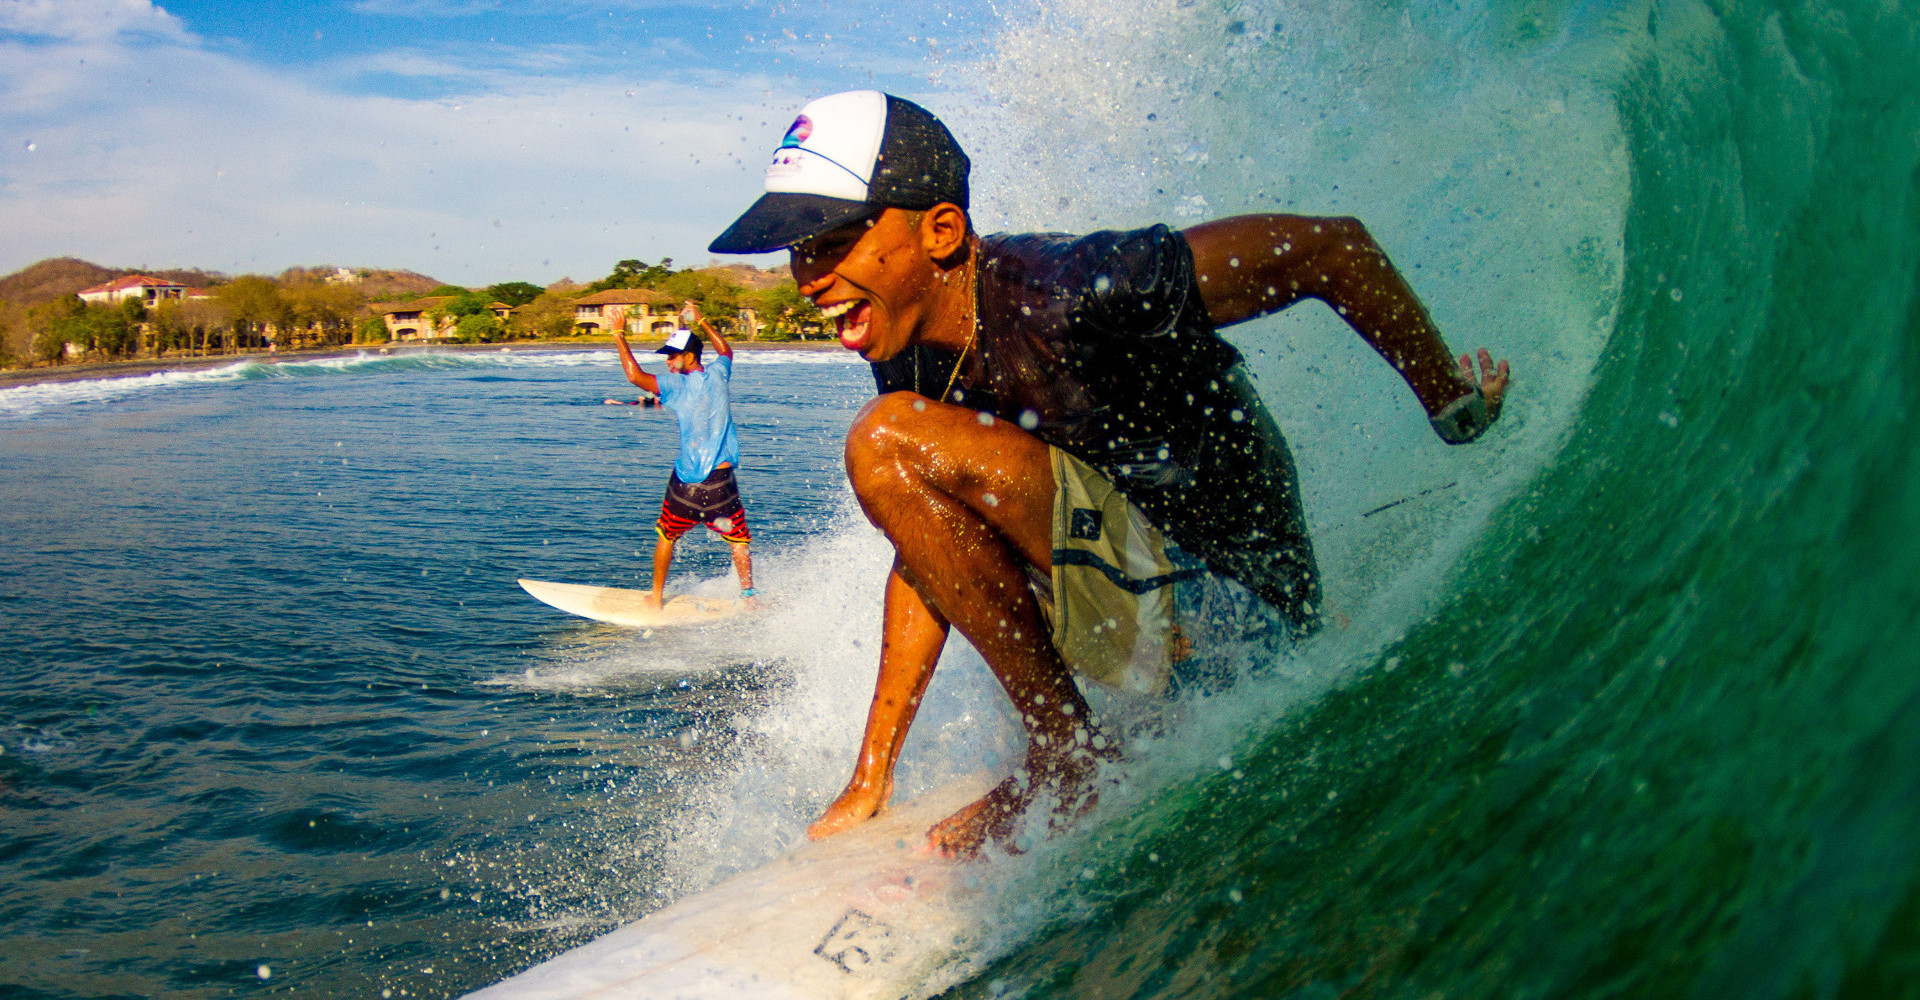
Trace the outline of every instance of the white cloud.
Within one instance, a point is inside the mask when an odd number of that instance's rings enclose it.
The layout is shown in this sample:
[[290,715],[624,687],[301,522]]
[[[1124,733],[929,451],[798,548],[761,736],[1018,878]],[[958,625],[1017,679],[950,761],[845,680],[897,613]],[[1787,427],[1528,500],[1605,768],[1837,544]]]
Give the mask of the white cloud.
[[180,40],[186,36],[177,19],[146,0],[0,0],[0,35],[15,35],[47,40],[83,41],[108,39],[124,35],[146,35]]
[[88,0],[102,30],[86,32],[63,4],[1,0],[8,37],[0,41],[0,232],[0,273],[48,256],[71,254],[114,265],[189,266],[269,273],[294,264],[407,267],[462,284],[600,276],[619,258],[670,255],[683,262],[703,261],[705,243],[758,195],[761,166],[786,116],[807,97],[763,78],[671,83],[558,80],[395,53],[371,62],[394,74],[412,71],[454,82],[473,97],[421,101],[344,93],[210,50],[148,4]]

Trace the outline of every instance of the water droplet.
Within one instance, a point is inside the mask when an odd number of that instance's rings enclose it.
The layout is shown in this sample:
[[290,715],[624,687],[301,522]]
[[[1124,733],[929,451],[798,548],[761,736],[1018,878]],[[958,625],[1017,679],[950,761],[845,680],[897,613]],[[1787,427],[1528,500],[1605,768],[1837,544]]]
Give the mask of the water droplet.
[[255,971],[257,977],[262,980],[267,980],[271,978],[272,974],[271,968],[267,965],[262,964],[257,967]]

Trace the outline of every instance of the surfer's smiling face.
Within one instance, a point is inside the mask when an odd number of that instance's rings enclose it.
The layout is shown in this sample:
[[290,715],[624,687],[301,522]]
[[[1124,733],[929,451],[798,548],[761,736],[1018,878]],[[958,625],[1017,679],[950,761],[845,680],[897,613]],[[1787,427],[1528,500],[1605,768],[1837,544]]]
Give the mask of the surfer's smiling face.
[[943,284],[926,236],[928,213],[888,208],[876,216],[818,236],[791,248],[791,268],[800,293],[810,299],[834,323],[842,345],[872,362],[892,358],[920,336],[937,306],[935,291]]

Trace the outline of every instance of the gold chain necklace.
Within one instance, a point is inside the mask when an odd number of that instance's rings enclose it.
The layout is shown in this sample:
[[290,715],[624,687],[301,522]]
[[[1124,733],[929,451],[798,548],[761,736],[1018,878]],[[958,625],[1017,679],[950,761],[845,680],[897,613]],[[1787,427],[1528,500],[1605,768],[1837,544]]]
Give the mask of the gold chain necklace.
[[977,257],[970,254],[967,269],[966,307],[969,311],[971,321],[969,336],[953,368],[948,382],[941,398],[941,402],[953,402],[953,388],[963,365],[977,337],[980,328],[977,302],[975,298],[976,291],[975,280]]

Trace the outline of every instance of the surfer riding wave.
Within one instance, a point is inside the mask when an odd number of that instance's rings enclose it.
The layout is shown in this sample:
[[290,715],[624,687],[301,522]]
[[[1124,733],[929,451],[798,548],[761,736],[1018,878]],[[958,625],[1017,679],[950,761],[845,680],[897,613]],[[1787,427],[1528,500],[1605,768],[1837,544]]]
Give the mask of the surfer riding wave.
[[[1357,219],[1243,215],[1177,231],[1161,226],[1129,232],[978,236],[968,218],[970,161],[944,125],[919,105],[875,90],[825,96],[806,106],[767,170],[765,195],[710,246],[715,253],[789,252],[797,286],[837,327],[842,345],[871,362],[880,394],[858,414],[846,443],[847,472],[861,507],[896,551],[884,588],[881,670],[849,784],[808,832],[819,839],[863,822],[887,807],[897,758],[950,630],[956,626],[984,658],[1025,722],[1028,738],[1022,769],[928,831],[930,848],[963,857],[1010,836],[1021,816],[1044,795],[1064,818],[1089,807],[1097,762],[1118,756],[1114,735],[1099,728],[1072,674],[1155,691],[1182,650],[1169,591],[1204,576],[1257,594],[1296,639],[1318,628],[1319,582],[1290,453],[1234,350],[1214,330],[1314,299],[1324,301],[1401,374],[1446,443],[1472,442],[1498,418],[1510,371],[1486,350],[1454,359],[1412,290]],[[1120,623],[1127,642],[1080,641]],[[1132,554],[1124,567],[1081,541]],[[1178,554],[1204,567],[1172,568]]]

